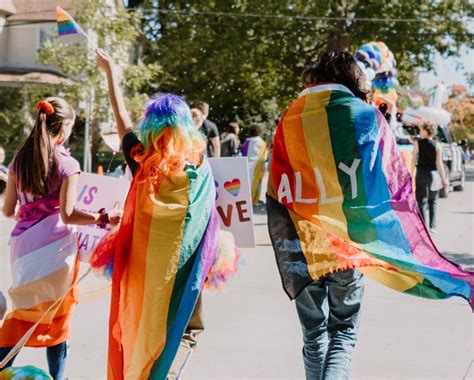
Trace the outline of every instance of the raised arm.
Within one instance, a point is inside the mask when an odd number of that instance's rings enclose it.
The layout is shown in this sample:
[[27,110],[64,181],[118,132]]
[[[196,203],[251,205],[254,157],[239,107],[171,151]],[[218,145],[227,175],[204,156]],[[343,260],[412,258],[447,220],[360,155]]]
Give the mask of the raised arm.
[[123,137],[133,129],[132,121],[126,109],[122,91],[119,84],[116,68],[112,59],[105,51],[99,49],[97,52],[97,62],[99,67],[105,72],[108,82],[109,96],[116,121],[120,142],[122,142]]
[[413,145],[412,157],[411,164],[411,168],[410,168],[412,176],[414,176],[415,172],[415,169],[418,157],[418,141],[416,140],[414,140]]

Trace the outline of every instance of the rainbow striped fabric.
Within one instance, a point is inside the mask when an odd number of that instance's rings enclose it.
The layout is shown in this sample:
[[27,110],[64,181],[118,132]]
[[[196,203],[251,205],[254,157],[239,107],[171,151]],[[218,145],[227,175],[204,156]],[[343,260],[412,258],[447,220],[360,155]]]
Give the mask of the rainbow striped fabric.
[[337,84],[321,84],[308,88],[289,106],[277,129],[271,165],[267,205],[269,229],[284,288],[292,300],[311,282],[335,271],[356,268],[384,285],[401,292],[427,298],[440,299],[456,296],[464,297],[473,306],[474,273],[466,271],[443,257],[434,245],[422,220],[412,190],[412,179],[397,149],[395,140],[383,116],[376,109],[357,98],[344,86]]
[[57,21],[58,32],[59,36],[74,35],[82,35],[87,38],[86,34],[79,25],[65,10],[58,6],[56,9]]
[[[19,219],[10,239],[12,285],[8,292],[11,300],[10,311],[6,316],[0,329],[0,347],[12,347],[16,345],[27,331],[38,321],[43,317],[43,319],[27,342],[25,346],[36,347],[54,346],[65,341],[69,338],[70,325],[73,307],[77,301],[76,289],[69,290],[76,280],[79,268],[78,261],[77,235],[74,228],[61,222],[59,210],[59,191],[46,198],[25,205],[20,208]],[[51,305],[65,296],[64,300],[59,307],[47,312]]]
[[184,171],[162,180],[158,189],[154,194],[150,194],[149,182],[140,180],[140,171],[136,174],[125,204],[122,222],[117,238],[112,279],[112,294],[109,339],[108,379],[165,379],[170,368],[211,266],[215,260],[218,243],[219,221],[214,209],[215,189],[209,162],[205,159],[199,167],[187,165]]
[[248,158],[249,178],[251,182],[251,190],[252,202],[254,205],[258,204],[260,197],[262,184],[267,156],[267,149],[265,141],[259,136],[247,138],[242,147],[242,154]]

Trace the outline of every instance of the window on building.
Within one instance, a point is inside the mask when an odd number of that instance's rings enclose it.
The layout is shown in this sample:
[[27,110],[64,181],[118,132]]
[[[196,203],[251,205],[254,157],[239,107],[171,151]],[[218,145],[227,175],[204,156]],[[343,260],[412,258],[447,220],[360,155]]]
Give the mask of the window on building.
[[37,47],[42,47],[47,41],[51,41],[52,42],[55,36],[55,31],[53,27],[43,27],[39,29],[39,46]]

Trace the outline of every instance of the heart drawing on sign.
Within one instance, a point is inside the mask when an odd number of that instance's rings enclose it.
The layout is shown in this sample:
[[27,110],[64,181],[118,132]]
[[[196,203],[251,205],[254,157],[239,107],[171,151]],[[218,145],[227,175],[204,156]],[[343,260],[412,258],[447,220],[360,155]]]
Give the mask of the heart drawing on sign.
[[240,191],[240,181],[238,178],[234,178],[233,180],[225,182],[224,185],[225,190],[235,197],[238,196],[238,195]]

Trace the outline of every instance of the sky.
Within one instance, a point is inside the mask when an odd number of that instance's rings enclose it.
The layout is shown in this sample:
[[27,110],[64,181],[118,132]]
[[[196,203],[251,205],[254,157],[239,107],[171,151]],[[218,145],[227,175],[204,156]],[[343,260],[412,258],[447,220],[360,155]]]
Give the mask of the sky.
[[[471,92],[474,91],[474,87],[469,87],[465,74],[467,72],[474,72],[474,50],[465,48],[461,51],[461,56],[457,58],[444,58],[437,54],[435,58],[435,72],[422,72],[420,75],[420,84],[423,89],[430,89],[434,87],[438,81],[442,81],[449,85],[452,84],[461,84],[469,88]],[[455,68],[460,62],[465,68]]]

